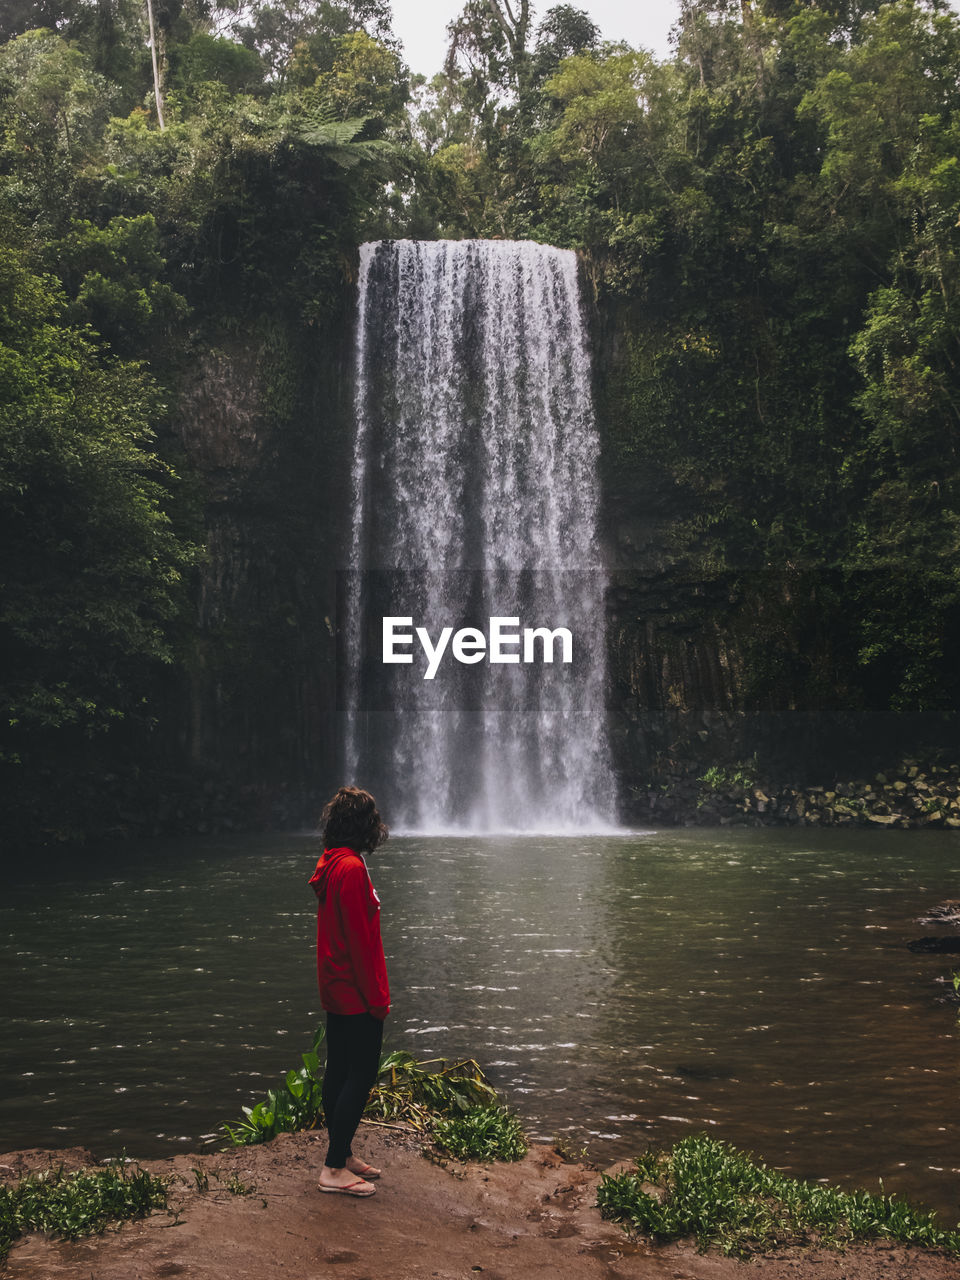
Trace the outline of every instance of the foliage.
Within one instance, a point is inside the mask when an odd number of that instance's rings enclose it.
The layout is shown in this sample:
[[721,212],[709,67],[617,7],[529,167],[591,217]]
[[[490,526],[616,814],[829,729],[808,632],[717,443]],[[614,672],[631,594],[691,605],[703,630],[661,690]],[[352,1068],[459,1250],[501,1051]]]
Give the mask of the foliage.
[[257,52],[231,40],[198,30],[187,41],[171,50],[171,73],[167,81],[174,89],[186,89],[195,84],[215,82],[222,84],[232,93],[254,93],[263,86],[265,68]]
[[[428,1130],[435,1115],[464,1115],[472,1109],[495,1106],[497,1102],[496,1093],[475,1061],[466,1060],[448,1064],[444,1058],[419,1062],[405,1051],[393,1051],[382,1060],[380,1066],[380,1081],[373,1091],[367,1111],[370,1115],[386,1120],[403,1120],[421,1129]],[[427,1067],[440,1067],[430,1072]]]
[[708,790],[717,792],[732,788],[749,789],[757,785],[757,760],[755,755],[749,762],[741,762],[734,766],[710,766],[698,780]]
[[233,1125],[222,1125],[227,1136],[234,1145],[251,1145],[267,1141],[282,1132],[294,1132],[314,1125],[321,1113],[321,1099],[322,1077],[320,1070],[319,1050],[325,1034],[324,1028],[320,1026],[315,1033],[312,1050],[301,1055],[302,1067],[287,1071],[282,1086],[268,1091],[266,1099],[259,1101],[251,1108],[243,1106],[244,1118]]
[[503,1107],[472,1107],[461,1115],[435,1121],[432,1128],[432,1137],[437,1146],[459,1160],[490,1161],[513,1161],[522,1159],[527,1149],[520,1119]]
[[[364,1114],[372,1118],[391,1121],[402,1120],[428,1133],[438,1116],[461,1117],[482,1111],[499,1112],[497,1096],[475,1061],[448,1063],[441,1059],[419,1062],[406,1052],[394,1051],[381,1057],[377,1082]],[[325,1031],[320,1026],[315,1035],[312,1051],[302,1055],[302,1067],[288,1071],[281,1086],[268,1091],[266,1098],[251,1108],[243,1107],[244,1120],[222,1127],[234,1145],[248,1145],[267,1141],[278,1134],[313,1127],[322,1118],[322,1077],[319,1054]],[[514,1131],[501,1114],[491,1124],[491,1142],[496,1134],[508,1135]],[[470,1122],[480,1136],[486,1123],[481,1116]]]
[[33,224],[50,235],[69,221],[72,210],[82,205],[80,194],[86,170],[100,146],[117,94],[116,87],[95,71],[90,59],[50,31],[36,30],[23,35],[0,48],[0,208],[0,212],[23,225]]
[[123,1158],[105,1168],[65,1174],[62,1166],[22,1178],[13,1185],[0,1184],[0,1258],[6,1256],[10,1246],[18,1237],[32,1231],[41,1231],[70,1239],[103,1232],[111,1222],[145,1216],[153,1210],[166,1207],[168,1180],[148,1173],[138,1166],[128,1167]]
[[6,557],[0,631],[4,715],[0,746],[7,760],[18,758],[22,733],[72,726],[91,731],[138,711],[144,670],[173,658],[172,632],[183,604],[182,579],[194,549],[172,529],[166,509],[175,474],[150,448],[160,407],[156,385],[137,363],[104,359],[88,331],[62,324],[66,301],[54,280],[24,268],[16,251],[0,247],[0,522]]
[[338,310],[347,253],[355,246],[356,227],[392,171],[390,144],[370,137],[380,124],[367,118],[340,120],[321,96],[276,94],[266,99],[245,95],[231,96],[223,86],[207,83],[167,97],[168,127],[161,136],[136,116],[112,122],[104,144],[109,163],[104,195],[124,211],[154,211],[164,230],[168,258],[178,264],[173,283],[201,313],[234,328],[270,313],[314,325]]
[[[779,1245],[815,1242],[834,1246],[858,1240],[882,1239],[960,1251],[960,1232],[941,1229],[933,1213],[916,1210],[892,1196],[842,1192],[837,1188],[795,1180],[774,1171],[725,1143],[700,1135],[681,1140],[670,1152],[652,1151],[635,1160],[635,1171],[601,1176],[597,1202],[603,1215],[664,1241],[694,1234],[702,1251],[715,1244],[725,1253],[743,1256]],[[643,1188],[652,1183],[656,1194]]]
[[280,87],[293,71],[295,79],[302,79],[302,65],[298,76],[297,61],[307,55],[320,70],[328,67],[338,40],[344,35],[361,30],[381,41],[391,42],[389,5],[383,0],[321,0],[317,3],[305,3],[301,0],[254,0],[244,6],[227,3],[216,7],[221,27],[243,46],[256,52],[268,69],[271,77]]
[[132,355],[151,345],[156,348],[168,340],[175,324],[185,318],[188,309],[184,298],[161,279],[165,267],[159,233],[154,215],[147,213],[134,217],[115,216],[102,228],[87,220],[76,220],[63,240],[52,242],[50,256],[52,271],[59,267],[71,301],[63,314],[66,321],[80,326],[89,325],[120,355]]
[[343,120],[358,117],[375,118],[385,123],[398,114],[407,98],[407,89],[401,61],[394,51],[362,31],[345,34],[337,43],[336,53],[329,70],[320,70],[314,84],[314,93],[335,118]]
[[601,31],[585,11],[569,4],[562,4],[553,7],[547,11],[537,27],[532,73],[534,79],[538,84],[555,72],[560,63],[565,59],[589,51],[595,51],[600,45]]

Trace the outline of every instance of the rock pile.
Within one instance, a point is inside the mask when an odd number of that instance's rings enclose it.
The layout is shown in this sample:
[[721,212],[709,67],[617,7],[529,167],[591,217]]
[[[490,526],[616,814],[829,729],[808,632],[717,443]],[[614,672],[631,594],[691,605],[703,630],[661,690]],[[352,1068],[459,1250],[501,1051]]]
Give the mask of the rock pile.
[[872,779],[839,780],[825,785],[792,786],[765,783],[745,775],[743,770],[714,769],[699,778],[674,772],[648,785],[633,788],[630,819],[670,825],[750,825],[865,826],[903,828],[960,828],[960,765],[922,767],[916,760],[905,760],[889,771],[877,773]]

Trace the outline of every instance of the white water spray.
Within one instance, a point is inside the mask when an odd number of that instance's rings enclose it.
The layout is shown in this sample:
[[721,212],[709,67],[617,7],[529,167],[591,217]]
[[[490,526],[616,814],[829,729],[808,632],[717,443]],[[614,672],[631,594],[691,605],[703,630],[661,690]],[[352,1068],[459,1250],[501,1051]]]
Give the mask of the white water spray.
[[[356,373],[351,570],[343,604],[346,776],[371,789],[397,828],[437,831],[558,831],[607,829],[615,823],[615,795],[606,725],[605,579],[597,536],[599,493],[589,356],[581,315],[575,254],[527,241],[391,241],[361,246]],[[520,626],[568,627],[576,640],[574,667],[522,665],[474,666],[426,685],[416,667],[388,668],[397,677],[387,686],[370,642],[383,613],[412,614],[432,632],[495,615],[519,617]]]

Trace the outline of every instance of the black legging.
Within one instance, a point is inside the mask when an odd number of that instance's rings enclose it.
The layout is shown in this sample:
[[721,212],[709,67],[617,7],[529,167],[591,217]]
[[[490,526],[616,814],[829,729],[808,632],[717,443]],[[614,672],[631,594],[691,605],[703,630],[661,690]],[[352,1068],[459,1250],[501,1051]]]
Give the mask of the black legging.
[[352,1152],[351,1144],[373,1085],[376,1081],[383,1035],[383,1021],[368,1013],[350,1015],[327,1013],[326,1022],[327,1059],[322,1089],[322,1103],[329,1134],[329,1146],[324,1165],[331,1168],[343,1168]]

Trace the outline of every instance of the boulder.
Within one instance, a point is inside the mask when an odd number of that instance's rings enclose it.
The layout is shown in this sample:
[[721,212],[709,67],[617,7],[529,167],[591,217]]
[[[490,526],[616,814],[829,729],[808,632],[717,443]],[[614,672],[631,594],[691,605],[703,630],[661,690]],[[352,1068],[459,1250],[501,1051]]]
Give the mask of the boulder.
[[911,941],[906,945],[911,952],[921,954],[960,954],[960,935],[949,935],[944,937],[927,936]]
[[923,924],[960,924],[960,900],[947,900],[931,908],[925,916],[918,918],[917,922]]

